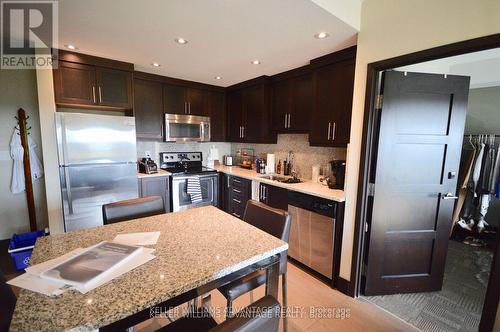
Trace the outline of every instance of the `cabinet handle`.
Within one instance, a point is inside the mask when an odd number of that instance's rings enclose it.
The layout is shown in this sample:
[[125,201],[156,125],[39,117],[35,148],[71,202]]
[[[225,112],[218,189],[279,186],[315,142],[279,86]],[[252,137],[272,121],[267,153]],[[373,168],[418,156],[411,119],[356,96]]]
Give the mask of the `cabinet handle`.
[[233,201],[238,202],[236,203],[241,204],[241,201],[233,198]]
[[330,140],[331,127],[331,123],[329,121],[328,126],[328,133],[327,140]]
[[233,212],[232,215],[237,216],[235,217],[240,218],[242,217],[238,214]]
[[288,128],[291,128],[291,115],[289,112],[288,117]]
[[99,103],[102,103],[102,90],[101,86],[98,87],[99,99]]
[[233,188],[233,191],[239,193],[241,193],[241,191]]
[[95,86],[92,86],[93,101],[94,105],[96,102],[96,95]]
[[184,113],[187,114],[188,113],[187,108],[187,103],[185,100],[184,105]]
[[191,104],[188,100],[188,114],[191,114]]
[[284,119],[284,127],[286,130],[287,126],[287,115],[285,112]]
[[246,137],[245,136],[245,128],[243,125],[242,130],[242,138]]
[[332,137],[332,141],[335,140],[336,124],[336,122],[333,123]]
[[241,181],[234,179],[233,178],[233,182],[240,183],[241,183]]

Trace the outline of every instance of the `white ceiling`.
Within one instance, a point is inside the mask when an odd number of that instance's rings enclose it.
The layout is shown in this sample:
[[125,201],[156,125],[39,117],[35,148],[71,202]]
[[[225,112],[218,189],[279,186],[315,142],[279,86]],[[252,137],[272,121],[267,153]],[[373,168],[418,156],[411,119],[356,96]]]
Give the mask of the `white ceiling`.
[[403,71],[445,74],[462,75],[471,77],[470,89],[498,86],[500,86],[500,48],[493,49],[456,56],[420,63],[413,65],[397,68],[397,70]]
[[[355,29],[310,0],[138,0],[65,0],[59,2],[59,43],[56,47],[64,48],[65,43],[78,46],[78,52],[120,60],[134,63],[138,70],[179,78],[223,86],[227,86],[262,75],[271,75],[306,64],[309,60],[356,44],[357,33]],[[321,40],[313,37],[320,31],[327,31],[331,37]],[[185,46],[174,42],[175,37],[182,37],[190,41]],[[254,59],[262,60],[262,64],[253,66],[250,62]],[[160,63],[162,67],[154,68],[150,65],[154,62]],[[223,80],[215,80],[214,76],[222,76]]]

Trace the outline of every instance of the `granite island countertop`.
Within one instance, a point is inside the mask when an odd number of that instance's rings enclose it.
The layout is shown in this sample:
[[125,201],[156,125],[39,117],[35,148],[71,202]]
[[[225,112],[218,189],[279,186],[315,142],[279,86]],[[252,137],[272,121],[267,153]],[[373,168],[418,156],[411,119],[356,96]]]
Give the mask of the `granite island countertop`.
[[175,213],[171,213],[61,234],[53,235],[38,239],[30,263],[36,264],[59,256],[79,247],[87,247],[105,240],[111,240],[119,233],[161,231],[158,243],[154,246],[156,258],[141,266],[85,294],[72,290],[55,297],[50,297],[27,290],[21,290],[10,327],[11,331],[58,331],[67,330],[86,331],[102,327],[227,275],[240,269],[284,251],[288,248],[288,244],[212,206],[208,206]]
[[311,195],[339,202],[345,202],[345,195],[343,190],[330,189],[322,184],[313,182],[312,180],[305,180],[300,183],[284,183],[268,179],[262,178],[266,174],[259,174],[252,170],[245,169],[237,166],[228,166],[220,165],[214,167],[217,171],[251,180],[268,184],[278,187]]

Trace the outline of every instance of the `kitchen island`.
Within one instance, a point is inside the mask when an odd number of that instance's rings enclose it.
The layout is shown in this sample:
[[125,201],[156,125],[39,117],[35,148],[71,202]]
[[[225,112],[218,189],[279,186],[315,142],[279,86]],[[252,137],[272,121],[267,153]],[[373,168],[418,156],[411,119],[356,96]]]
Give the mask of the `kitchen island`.
[[210,206],[178,212],[160,215],[62,234],[49,236],[38,240],[34,249],[31,264],[37,264],[62,255],[74,249],[87,247],[103,241],[111,241],[118,233],[145,232],[160,231],[161,235],[155,247],[155,259],[85,294],[70,290],[56,297],[50,297],[27,290],[21,290],[11,325],[11,331],[59,331],[72,329],[85,331],[99,328],[111,331],[130,326],[150,317],[150,308],[156,306],[173,307],[258,269],[268,268],[269,293],[277,298],[278,270],[277,255],[288,249],[288,244],[214,207]]

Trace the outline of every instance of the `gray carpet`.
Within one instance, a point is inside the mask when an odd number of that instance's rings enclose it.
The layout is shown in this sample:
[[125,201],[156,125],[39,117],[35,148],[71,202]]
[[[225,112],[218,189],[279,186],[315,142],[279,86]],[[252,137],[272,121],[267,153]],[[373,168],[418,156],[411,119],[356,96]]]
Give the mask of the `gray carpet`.
[[456,241],[450,241],[449,246],[442,291],[437,292],[402,294],[365,297],[364,298],[390,312],[421,330],[428,332],[477,331],[479,325],[493,254],[490,250],[475,248]]

